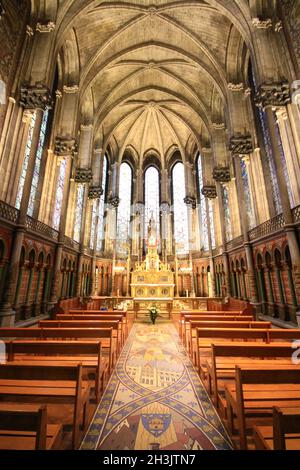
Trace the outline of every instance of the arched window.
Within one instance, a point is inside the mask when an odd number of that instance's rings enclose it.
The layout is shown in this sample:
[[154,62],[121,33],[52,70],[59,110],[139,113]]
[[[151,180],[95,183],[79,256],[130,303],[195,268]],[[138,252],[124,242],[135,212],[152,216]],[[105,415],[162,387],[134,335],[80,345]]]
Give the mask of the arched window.
[[46,136],[47,127],[49,115],[49,109],[47,108],[44,112],[40,130],[38,146],[36,154],[36,157],[33,177],[32,179],[30,197],[28,207],[28,215],[33,216],[34,209],[37,189],[39,181],[41,165],[43,153]]
[[209,217],[212,247],[215,248],[215,231],[214,222],[213,205],[211,200],[208,201],[208,214],[207,211],[205,196],[204,196],[201,191],[204,185],[203,172],[202,157],[199,153],[197,160],[198,183],[198,187],[200,196],[200,208],[199,206],[200,214],[200,221],[201,231],[202,245],[205,251],[209,250],[208,224],[208,219]]
[[147,228],[150,218],[153,217],[155,221],[156,229],[156,233],[159,240],[160,236],[160,213],[159,209],[160,205],[159,182],[159,172],[155,167],[151,166],[146,170],[145,175],[145,237],[149,236],[148,235]]
[[248,223],[250,229],[254,228],[256,225],[255,217],[251,196],[249,180],[249,174],[247,164],[245,160],[241,158],[240,162],[242,179],[244,192],[245,203],[247,215]]
[[105,204],[107,189],[108,164],[108,160],[106,155],[104,155],[102,175],[102,186],[103,192],[100,198],[98,212],[98,217],[97,238],[96,249],[100,251],[103,250],[104,234],[104,220]]
[[184,167],[183,163],[178,162],[174,167],[172,173],[173,204],[174,216],[174,236],[176,247],[176,254],[183,254],[188,253],[189,249],[188,230],[188,219],[187,208],[184,200],[186,196],[185,186],[185,182]]
[[85,189],[83,184],[79,184],[77,185],[76,204],[75,214],[74,231],[73,238],[76,242],[80,243],[80,238],[82,219],[83,206],[84,198],[84,191]]
[[130,219],[131,211],[132,189],[132,172],[131,168],[127,162],[122,162],[120,169],[119,192],[120,203],[119,204],[117,216],[117,251],[120,253],[126,253],[127,249],[126,246],[129,240],[130,234]]
[[24,158],[18,187],[17,194],[16,203],[15,205],[17,209],[21,209],[20,208],[23,192],[26,176],[29,160],[31,150],[33,134],[34,129],[36,121],[36,112],[33,112],[30,118],[30,120],[27,138]]
[[225,222],[226,242],[231,241],[233,237],[232,234],[232,229],[231,218],[229,202],[229,192],[227,186],[223,185],[221,185],[222,196],[224,212]]
[[53,216],[53,228],[57,230],[59,230],[60,220],[61,211],[63,199],[66,174],[67,160],[63,158],[60,162],[59,174],[58,175],[56,194],[55,204]]

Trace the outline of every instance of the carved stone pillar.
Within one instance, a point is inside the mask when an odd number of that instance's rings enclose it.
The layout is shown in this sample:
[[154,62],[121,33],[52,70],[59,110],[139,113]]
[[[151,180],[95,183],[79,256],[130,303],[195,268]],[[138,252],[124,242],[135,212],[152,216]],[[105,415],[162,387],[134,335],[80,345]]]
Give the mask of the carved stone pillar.
[[251,293],[251,301],[254,305],[257,304],[258,299],[253,257],[252,247],[249,241],[249,237],[248,233],[249,229],[249,224],[247,214],[247,209],[245,199],[245,195],[242,178],[240,159],[241,156],[247,156],[252,153],[253,149],[251,136],[249,135],[234,137],[231,140],[230,146],[234,160],[239,201],[239,206],[240,218],[242,226],[242,231],[247,262]]
[[56,138],[55,145],[55,153],[58,157],[67,159],[67,167],[65,179],[63,198],[60,217],[59,234],[59,238],[56,250],[52,275],[52,280],[50,290],[50,299],[48,304],[50,308],[58,301],[59,295],[59,290],[61,274],[61,263],[65,234],[69,193],[70,183],[70,179],[72,168],[72,158],[77,148],[75,139],[63,136],[61,136]]
[[291,102],[290,89],[288,82],[283,82],[279,83],[270,83],[261,85],[256,96],[256,104],[264,109],[266,114],[267,122],[270,135],[271,146],[278,183],[284,219],[286,226],[286,230],[291,256],[293,267],[294,265],[297,288],[300,288],[300,251],[296,233],[293,225],[293,217],[291,209],[288,191],[283,168],[280,149],[278,143],[278,138],[273,110],[284,107]]
[[223,260],[225,277],[225,282],[226,292],[223,294],[230,296],[231,294],[230,272],[229,267],[229,259],[228,254],[226,250],[226,241],[225,214],[223,202],[221,183],[227,183],[231,179],[229,167],[215,167],[213,171],[213,177],[216,182],[216,187],[219,204],[219,215],[220,213],[219,221],[221,229],[222,251]]
[[22,88],[21,91],[20,105],[26,109],[36,113],[36,120],[32,138],[31,150],[29,157],[25,181],[21,201],[17,227],[15,232],[13,246],[11,253],[11,257],[6,277],[4,292],[2,302],[0,306],[0,326],[9,325],[13,325],[15,313],[12,308],[13,301],[14,301],[17,284],[20,256],[26,228],[26,220],[29,201],[32,181],[36,157],[36,152],[39,139],[40,128],[45,108],[51,105],[51,98],[49,90],[45,86]]

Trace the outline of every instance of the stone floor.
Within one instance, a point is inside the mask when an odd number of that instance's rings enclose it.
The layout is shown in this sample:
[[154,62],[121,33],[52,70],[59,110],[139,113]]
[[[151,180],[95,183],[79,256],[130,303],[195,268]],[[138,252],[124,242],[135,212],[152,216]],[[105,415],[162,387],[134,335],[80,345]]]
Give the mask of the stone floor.
[[190,360],[181,344],[176,330],[172,322],[162,321],[155,325],[140,322],[134,325],[101,401],[96,411],[80,449],[123,450],[147,450],[151,449],[170,450],[209,450],[230,449],[232,444]]

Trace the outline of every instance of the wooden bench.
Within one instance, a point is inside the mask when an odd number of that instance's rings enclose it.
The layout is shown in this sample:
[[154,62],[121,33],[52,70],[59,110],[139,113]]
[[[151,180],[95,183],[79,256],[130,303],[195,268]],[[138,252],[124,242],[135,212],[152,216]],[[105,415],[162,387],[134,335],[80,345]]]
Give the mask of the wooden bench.
[[273,407],[273,426],[263,426],[253,425],[253,433],[256,450],[300,450],[300,407],[296,408],[285,408]]
[[237,416],[237,425],[239,436],[240,447],[242,450],[247,449],[246,418],[271,417],[274,406],[294,408],[300,406],[300,366],[294,366],[287,368],[287,366],[278,366],[275,368],[240,367],[236,365],[235,372],[235,382],[231,384],[227,384],[225,388],[225,393],[227,405],[228,430],[233,434],[234,424],[234,416]]
[[88,340],[101,341],[102,353],[109,357],[109,374],[110,374],[115,363],[116,359],[116,346],[117,348],[116,339],[113,335],[113,328],[72,328],[4,328],[0,329],[0,338],[5,339],[12,339],[19,338],[26,339],[30,338],[38,340],[46,339],[59,340],[79,339]]
[[196,342],[195,346],[196,356],[196,363],[199,373],[201,373],[201,360],[203,356],[206,358],[211,355],[211,344],[218,342],[225,342],[232,341],[234,345],[234,341],[245,342],[262,342],[267,343],[269,329],[239,328],[230,329],[226,328],[196,328]]
[[196,328],[216,328],[237,329],[248,328],[263,329],[267,329],[272,327],[271,322],[242,321],[225,321],[211,322],[195,320],[191,320],[185,323],[185,331],[186,343],[185,345],[188,352],[192,358],[195,364],[196,362],[196,355],[194,345],[196,337]]
[[232,341],[261,341],[267,343],[268,339],[267,333],[270,329],[258,328],[238,328],[236,324],[234,328],[222,328],[224,327],[215,328],[195,327],[195,339],[192,343],[192,358],[200,373],[200,366],[201,352],[203,356],[210,355],[212,342]]
[[59,341],[39,341],[14,341],[6,342],[7,362],[20,362],[26,365],[36,364],[45,365],[53,365],[57,364],[66,365],[76,365],[81,362],[84,371],[93,373],[94,378],[96,402],[98,403],[105,384],[108,372],[108,361],[102,357],[101,342]]
[[117,345],[116,353],[118,357],[121,350],[123,342],[124,335],[123,330],[123,322],[118,320],[101,320],[97,321],[83,320],[68,320],[64,321],[56,320],[47,320],[39,322],[39,327],[44,328],[79,328],[83,329],[90,328],[113,328],[113,335],[116,339]]
[[291,357],[292,351],[291,344],[278,344],[240,343],[223,343],[217,344],[213,343],[211,346],[211,358],[207,360],[205,366],[201,366],[201,376],[207,375],[208,391],[213,397],[214,402],[218,407],[222,400],[221,391],[225,392],[225,386],[226,382],[234,380],[235,374],[235,366],[240,365],[259,368],[286,365],[288,368],[291,364]]
[[268,342],[278,341],[282,342],[283,341],[293,341],[299,339],[300,339],[300,328],[288,329],[277,329],[275,328],[270,330],[268,334]]
[[86,314],[59,314],[57,315],[56,316],[56,320],[61,321],[71,321],[69,320],[78,321],[85,320],[85,321],[89,320],[90,321],[97,321],[101,320],[106,321],[111,321],[118,320],[122,322],[123,324],[124,337],[123,344],[128,336],[128,321],[126,315],[116,315],[90,314],[92,315]]
[[77,448],[79,442],[80,418],[82,416],[84,429],[86,427],[87,421],[89,401],[90,387],[88,382],[82,380],[82,365],[73,366],[61,365],[35,365],[9,364],[0,364],[0,393],[1,401],[10,401],[35,402],[38,400],[43,403],[68,404],[72,404],[73,408],[73,415],[72,444],[73,448]]
[[30,405],[20,404],[0,403],[0,450],[56,450],[60,448],[62,437],[62,425],[47,424],[47,409],[45,405]]
[[190,315],[184,314],[181,317],[180,321],[179,319],[179,335],[182,341],[185,342],[185,323],[189,322],[190,321],[213,321],[217,322],[222,321],[253,321],[253,317],[251,316],[244,316],[241,319],[241,315],[230,315],[226,316],[212,315],[207,316],[203,315]]

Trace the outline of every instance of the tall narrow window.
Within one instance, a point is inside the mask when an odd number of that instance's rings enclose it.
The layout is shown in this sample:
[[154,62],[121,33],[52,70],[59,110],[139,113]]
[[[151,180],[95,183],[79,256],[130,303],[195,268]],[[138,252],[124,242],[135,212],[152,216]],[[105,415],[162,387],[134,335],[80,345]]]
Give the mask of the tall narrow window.
[[66,174],[67,160],[63,158],[60,162],[59,174],[58,175],[56,194],[55,204],[53,216],[53,228],[57,230],[59,230],[62,205],[63,201],[64,189]]
[[254,228],[256,225],[255,217],[251,198],[249,180],[249,176],[248,171],[247,164],[244,159],[240,159],[241,170],[242,180],[243,184],[244,194],[246,208],[248,223],[250,229]]
[[97,211],[97,199],[94,199],[92,202],[92,213],[91,222],[90,241],[90,249],[93,249],[94,247],[94,241],[96,225]]
[[287,187],[290,202],[291,208],[295,207],[295,203],[294,196],[292,191],[290,179],[288,171],[286,158],[285,155],[281,137],[279,126],[275,112],[274,111],[273,117],[274,115],[274,122],[276,130],[279,146],[279,148],[281,156],[281,161],[283,169],[285,180]]
[[126,253],[126,246],[130,236],[130,221],[131,209],[132,187],[132,171],[129,165],[125,162],[121,164],[120,171],[119,193],[120,203],[118,208],[117,217],[117,251],[120,253]]
[[207,214],[206,204],[205,197],[201,191],[204,185],[203,173],[202,158],[200,153],[197,160],[198,180],[198,185],[200,196],[200,206],[199,208],[200,214],[202,245],[205,252],[209,250],[208,224],[208,218],[209,216],[211,237],[212,244],[212,248],[215,248],[215,235],[214,218],[212,201],[209,200],[208,205],[209,210],[209,214]]
[[176,247],[176,254],[184,254],[188,253],[189,249],[188,224],[188,219],[187,208],[184,200],[186,196],[185,185],[184,165],[179,162],[174,166],[172,174],[173,203],[174,219],[174,236]]
[[222,197],[224,210],[225,224],[226,241],[228,242],[228,241],[232,240],[232,229],[230,212],[229,199],[229,192],[227,187],[223,185],[221,186],[222,190]]
[[208,204],[209,212],[210,230],[211,234],[211,238],[212,248],[214,249],[216,246],[215,231],[214,216],[213,203],[211,199],[209,199]]
[[149,236],[148,235],[147,228],[150,218],[153,217],[155,221],[156,230],[157,238],[160,239],[160,222],[159,215],[160,217],[159,208],[160,204],[159,187],[159,173],[157,169],[153,167],[149,167],[145,173],[145,237]]
[[104,236],[104,219],[105,203],[107,187],[107,180],[108,162],[107,157],[105,154],[103,163],[102,180],[102,186],[103,192],[100,198],[99,204],[98,219],[97,236],[97,240],[96,249],[99,251],[103,250]]
[[[263,108],[254,106],[255,110],[257,110],[258,115],[263,137],[266,155],[266,158],[270,174],[272,195],[273,197],[275,208],[276,213],[278,214],[282,212],[282,207],[278,183],[275,166],[273,153],[272,150],[271,139],[268,127],[266,114]],[[249,80],[253,87],[256,93],[257,91],[257,87],[254,72],[250,63],[249,72]]]
[[31,150],[33,134],[34,129],[36,121],[36,113],[34,112],[31,117],[29,127],[26,145],[24,159],[22,167],[21,174],[19,182],[17,194],[16,203],[15,205],[17,209],[20,209],[21,202],[23,193],[26,176],[29,160]]
[[76,201],[75,219],[74,226],[74,231],[73,238],[76,242],[80,243],[80,238],[82,219],[83,208],[84,194],[84,189],[85,189],[83,184],[78,184],[77,188]]
[[28,208],[28,215],[32,216],[33,215],[36,196],[37,189],[39,181],[41,164],[42,160],[44,146],[45,142],[47,126],[49,113],[49,109],[46,109],[43,114],[43,117],[40,132],[38,145],[34,170],[33,178],[32,180],[30,196]]

